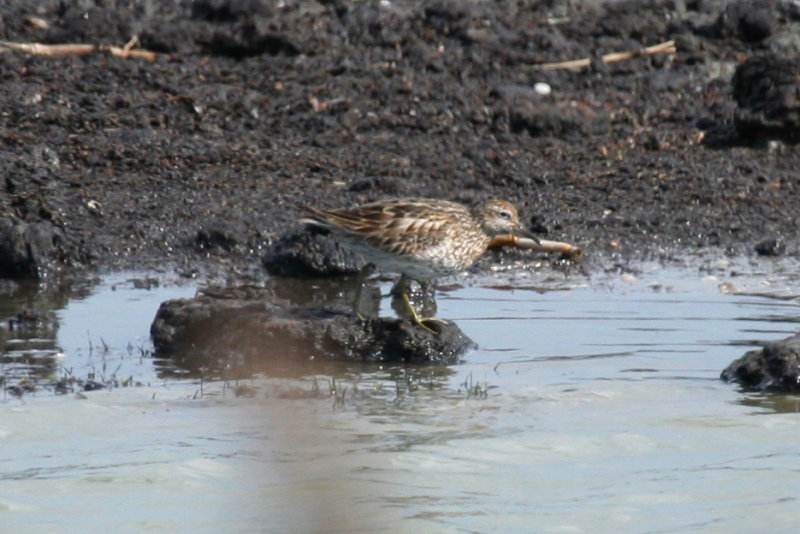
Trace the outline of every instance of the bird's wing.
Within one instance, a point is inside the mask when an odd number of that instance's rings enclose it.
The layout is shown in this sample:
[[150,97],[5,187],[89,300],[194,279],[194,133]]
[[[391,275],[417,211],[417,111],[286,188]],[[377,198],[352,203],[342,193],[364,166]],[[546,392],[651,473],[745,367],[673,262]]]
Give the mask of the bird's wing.
[[300,207],[309,215],[300,221],[324,227],[335,232],[338,231],[363,240],[373,246],[399,256],[408,256],[421,247],[433,247],[448,237],[441,229],[445,226],[453,223],[453,213],[425,210],[421,212],[419,204],[410,204],[399,202],[369,204],[354,208],[337,210],[326,210],[308,207]]

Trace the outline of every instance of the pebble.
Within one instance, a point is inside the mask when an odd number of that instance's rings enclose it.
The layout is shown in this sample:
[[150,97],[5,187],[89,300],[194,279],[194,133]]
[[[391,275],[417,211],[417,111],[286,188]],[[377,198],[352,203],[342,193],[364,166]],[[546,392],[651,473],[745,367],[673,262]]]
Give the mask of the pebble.
[[723,294],[732,294],[739,293],[740,289],[735,285],[729,282],[724,282],[718,285],[718,290]]
[[536,82],[533,87],[535,92],[540,95],[545,96],[552,94],[552,89],[550,85],[546,83],[542,82]]

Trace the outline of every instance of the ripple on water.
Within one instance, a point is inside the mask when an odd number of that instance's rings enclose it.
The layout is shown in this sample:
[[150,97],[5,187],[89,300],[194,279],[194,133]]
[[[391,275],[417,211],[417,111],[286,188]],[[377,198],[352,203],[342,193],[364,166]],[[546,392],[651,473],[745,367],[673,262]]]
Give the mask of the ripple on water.
[[[544,532],[757,531],[767,523],[773,532],[789,532],[796,527],[798,482],[798,397],[748,394],[718,380],[720,369],[754,345],[796,332],[798,282],[785,266],[747,276],[731,276],[737,262],[696,274],[644,269],[626,282],[614,277],[558,284],[557,292],[526,278],[527,287],[461,287],[439,292],[438,315],[452,319],[481,346],[460,365],[447,368],[322,365],[282,376],[258,374],[240,382],[209,381],[165,371],[148,356],[148,327],[162,299],[194,295],[194,288],[164,284],[144,290],[118,276],[52,303],[60,322],[53,348],[63,355],[48,373],[120,378],[119,388],[56,397],[46,388],[15,398],[7,394],[0,408],[0,522],[14,532],[36,532],[43,525],[84,530],[211,532],[291,532],[531,531]],[[3,360],[5,373],[25,359]],[[723,283],[734,284],[744,292],[722,291]],[[121,380],[131,375],[134,381],[122,388]]]

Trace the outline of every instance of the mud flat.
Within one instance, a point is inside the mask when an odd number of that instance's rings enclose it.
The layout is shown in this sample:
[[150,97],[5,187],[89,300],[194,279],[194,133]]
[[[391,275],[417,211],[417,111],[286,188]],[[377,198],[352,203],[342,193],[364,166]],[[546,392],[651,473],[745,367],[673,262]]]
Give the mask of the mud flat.
[[[518,205],[527,225],[545,237],[581,244],[589,264],[599,269],[637,259],[691,258],[697,250],[717,249],[722,254],[771,253],[797,255],[799,166],[797,85],[800,14],[796,2],[535,2],[528,4],[442,1],[436,2],[246,2],[215,0],[160,2],[7,1],[0,30],[3,120],[0,129],[0,257],[4,276],[41,276],[66,270],[171,267],[186,273],[260,271],[260,257],[295,224],[294,202],[337,207],[389,196],[418,195],[473,202],[490,197],[504,197]],[[674,52],[643,54],[605,63],[604,54],[636,51],[672,40]],[[29,43],[98,45],[94,54],[19,47]],[[546,69],[543,64],[589,57],[588,67]],[[155,52],[151,58],[108,54],[107,46]]]

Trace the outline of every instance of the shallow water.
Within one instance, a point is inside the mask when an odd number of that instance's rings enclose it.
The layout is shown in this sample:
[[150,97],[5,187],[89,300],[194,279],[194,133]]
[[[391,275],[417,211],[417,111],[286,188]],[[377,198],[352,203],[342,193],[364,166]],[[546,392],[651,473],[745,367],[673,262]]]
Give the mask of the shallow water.
[[[795,532],[800,521],[799,398],[745,393],[718,380],[720,371],[732,360],[762,341],[778,339],[797,332],[800,286],[788,270],[774,267],[742,277],[729,277],[730,267],[716,272],[645,271],[636,278],[611,275],[598,279],[515,279],[514,288],[468,287],[439,292],[439,315],[456,321],[481,347],[467,354],[464,364],[447,368],[330,366],[302,379],[259,376],[237,383],[176,379],[149,356],[148,328],[161,300],[195,294],[192,286],[169,284],[138,290],[126,275],[111,276],[95,286],[53,299],[60,325],[42,376],[116,379],[117,388],[58,396],[47,386],[18,398],[7,393],[0,405],[0,524],[9,532],[109,531],[118,532],[686,532]],[[17,352],[5,352],[2,371],[11,384],[29,362]],[[14,309],[22,297],[0,297],[0,310]]]

